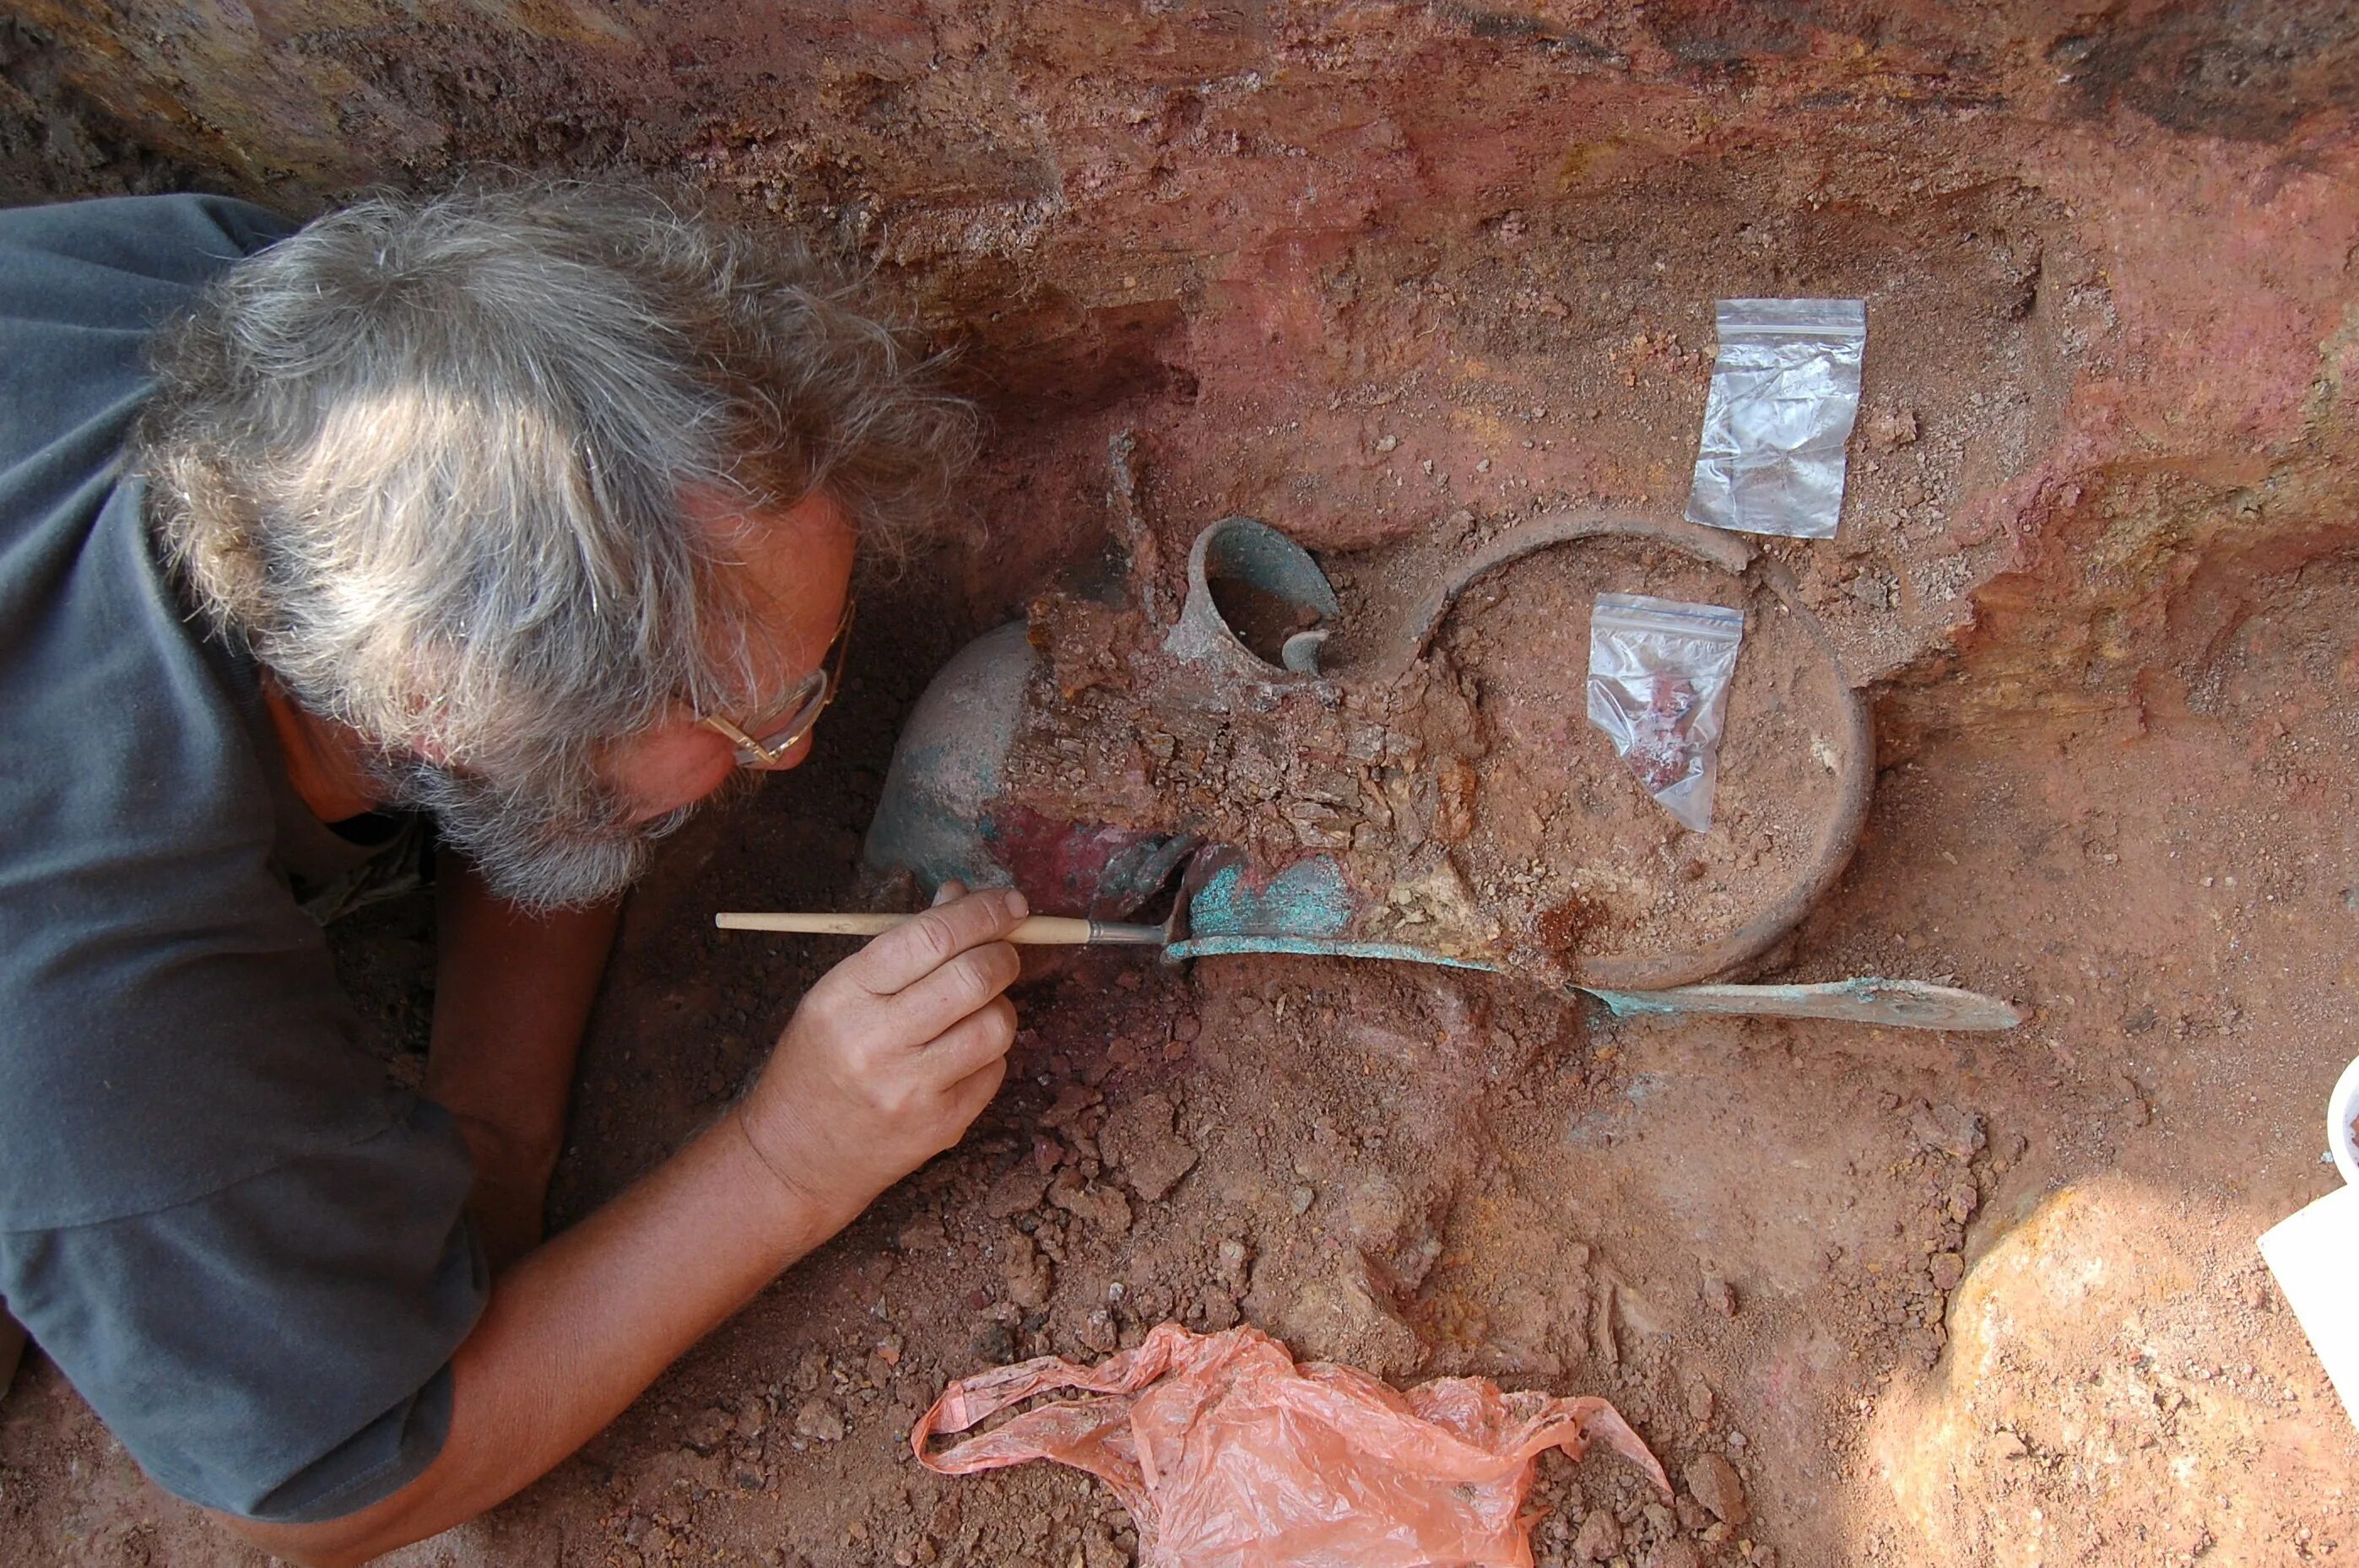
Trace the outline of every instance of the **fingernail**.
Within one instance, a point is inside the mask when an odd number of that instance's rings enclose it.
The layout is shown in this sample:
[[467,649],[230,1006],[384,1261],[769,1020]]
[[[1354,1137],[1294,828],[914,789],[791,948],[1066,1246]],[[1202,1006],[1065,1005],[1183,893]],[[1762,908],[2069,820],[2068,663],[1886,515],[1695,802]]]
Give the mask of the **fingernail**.
[[1006,906],[1011,917],[1021,920],[1028,914],[1028,903],[1020,890],[1009,889],[1005,896]]

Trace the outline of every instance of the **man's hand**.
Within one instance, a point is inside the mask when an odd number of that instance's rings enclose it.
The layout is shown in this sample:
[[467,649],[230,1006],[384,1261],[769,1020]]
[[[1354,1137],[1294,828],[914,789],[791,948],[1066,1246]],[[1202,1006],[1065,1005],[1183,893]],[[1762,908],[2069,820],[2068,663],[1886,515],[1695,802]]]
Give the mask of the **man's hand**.
[[1029,912],[1022,894],[1008,889],[972,893],[950,883],[935,907],[886,933],[822,976],[799,1005],[772,1059],[736,1113],[756,1153],[789,1190],[845,1224],[894,1181],[955,1143],[999,1087],[1016,1025],[1014,1008],[1002,994],[1019,974],[1019,955],[1003,938]]

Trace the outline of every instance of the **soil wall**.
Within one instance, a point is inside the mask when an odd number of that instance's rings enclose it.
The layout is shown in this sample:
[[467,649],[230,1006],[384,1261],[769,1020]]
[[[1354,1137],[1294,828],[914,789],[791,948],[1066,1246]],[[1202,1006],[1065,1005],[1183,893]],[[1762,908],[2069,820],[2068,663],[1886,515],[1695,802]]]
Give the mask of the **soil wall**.
[[[818,227],[869,258],[905,307],[961,350],[966,376],[1003,424],[965,561],[971,609],[997,609],[1105,528],[1107,435],[1139,430],[1158,524],[1181,538],[1215,515],[1243,510],[1331,549],[1430,534],[1441,546],[1561,499],[1672,509],[1681,501],[1712,349],[1711,300],[1742,293],[1858,293],[1870,302],[1866,455],[1836,549],[1793,552],[1808,589],[1844,629],[1855,680],[1908,675],[1884,706],[1896,738],[1964,717],[2136,713],[2138,670],[2173,615],[2233,615],[2236,582],[2342,546],[2351,508],[2351,248],[2359,233],[2353,118],[2359,42],[2333,4],[625,4],[561,0],[417,6],[357,0],[14,0],[0,67],[0,144],[19,194],[201,181],[306,211],[366,182],[423,187],[484,166],[642,173],[702,187],[754,223]],[[1929,700],[1920,686],[1962,648],[1983,678]]]

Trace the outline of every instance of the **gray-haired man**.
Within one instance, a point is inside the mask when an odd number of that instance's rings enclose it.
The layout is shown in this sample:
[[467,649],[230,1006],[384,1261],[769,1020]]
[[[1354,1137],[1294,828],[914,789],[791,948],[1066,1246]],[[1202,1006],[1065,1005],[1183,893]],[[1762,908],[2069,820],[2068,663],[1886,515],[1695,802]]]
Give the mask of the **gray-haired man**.
[[[963,1129],[998,1084],[1012,1029],[1014,895],[960,897],[847,960],[813,988],[740,1105],[601,1213],[543,1245],[538,1225],[579,1038],[612,931],[612,902],[660,833],[742,767],[793,767],[832,692],[856,550],[905,529],[940,496],[966,427],[897,343],[796,262],[638,197],[550,187],[418,203],[367,201],[295,231],[254,207],[204,197],[107,201],[0,214],[0,1296],[152,1475],[275,1552],[313,1562],[354,1562],[473,1516],[545,1472],[625,1405],[679,1351]],[[357,1046],[304,898],[364,862],[408,814],[430,814],[447,845],[428,1096],[393,1091]]]

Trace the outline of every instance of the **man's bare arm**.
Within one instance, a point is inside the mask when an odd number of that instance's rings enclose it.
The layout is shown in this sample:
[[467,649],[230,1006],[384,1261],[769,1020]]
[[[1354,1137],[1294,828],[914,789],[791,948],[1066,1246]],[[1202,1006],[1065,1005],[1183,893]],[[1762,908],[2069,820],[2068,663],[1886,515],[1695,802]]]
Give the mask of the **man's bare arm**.
[[955,1141],[998,1088],[1016,1022],[1002,992],[1017,975],[1017,953],[1002,939],[1026,910],[1020,897],[993,892],[958,898],[877,939],[812,987],[751,1092],[732,1112],[605,1208],[535,1250],[496,1281],[486,1313],[453,1357],[453,1415],[442,1452],[422,1475],[391,1497],[340,1519],[299,1527],[223,1520],[265,1551],[324,1568],[357,1563],[474,1517],[543,1475],[625,1409],[666,1366],[784,1269],[854,1218],[884,1188]]
[[614,932],[618,904],[544,916],[531,916],[494,897],[465,859],[445,851],[438,868],[438,980],[425,1092],[456,1116],[475,1160],[478,1176],[472,1201],[491,1262],[500,1271],[540,1241],[545,1194],[563,1142],[566,1113],[580,1046]]

